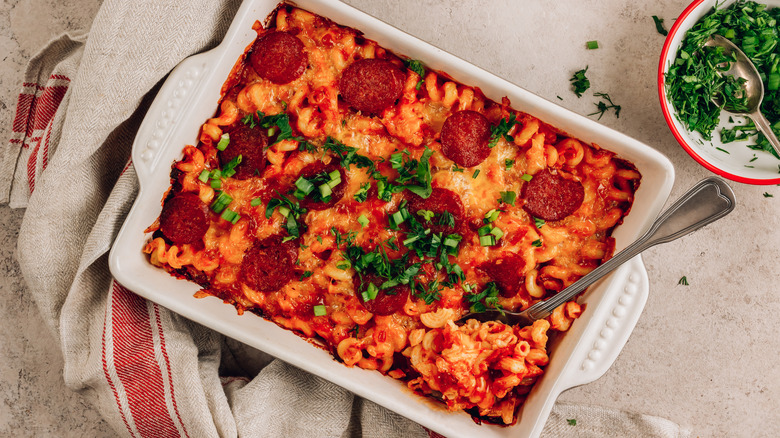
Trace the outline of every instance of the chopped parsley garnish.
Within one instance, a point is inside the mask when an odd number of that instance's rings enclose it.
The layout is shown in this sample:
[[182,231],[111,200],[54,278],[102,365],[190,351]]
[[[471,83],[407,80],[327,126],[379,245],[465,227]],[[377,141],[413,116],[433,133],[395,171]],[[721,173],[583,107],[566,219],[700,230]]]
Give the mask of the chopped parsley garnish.
[[664,36],[668,36],[668,32],[664,27],[664,19],[662,19],[657,16],[653,15],[652,17],[657,31],[660,34]]
[[475,313],[485,312],[488,308],[497,309],[503,313],[503,308],[498,302],[499,291],[494,281],[486,284],[482,291],[478,293],[473,292],[473,287],[471,293],[465,295],[467,302],[471,304],[470,308],[470,312]]
[[575,419],[566,419],[567,423],[571,426],[576,426],[577,424],[577,420]]
[[357,153],[358,149],[357,148],[348,146],[337,140],[327,136],[326,142],[323,144],[322,148],[327,151],[332,151],[337,156],[341,158],[341,166],[348,170],[351,164],[355,164],[359,168],[367,168],[367,172],[370,174],[374,170],[375,166],[374,162],[369,158]]
[[277,192],[280,198],[273,198],[267,203],[265,214],[266,218],[270,218],[275,210],[278,209],[279,213],[286,218],[286,222],[281,226],[288,232],[288,236],[283,239],[283,242],[291,240],[300,237],[301,233],[301,226],[298,222],[301,216],[306,213],[306,209],[301,207],[297,201],[292,201]]
[[459,168],[457,164],[453,164],[452,169],[453,172],[461,172],[461,174],[464,170],[464,168]]
[[598,49],[599,47],[598,41],[592,40],[594,41],[589,41],[586,43],[586,47],[589,51],[590,50]]
[[392,155],[390,160],[392,168],[398,172],[399,177],[392,181],[378,171],[372,172],[371,176],[375,179],[377,187],[378,198],[384,201],[390,201],[392,193],[398,193],[404,190],[408,190],[427,200],[432,192],[432,185],[431,167],[429,161],[433,151],[426,146],[424,151],[419,160],[410,158],[408,152],[400,152]]
[[312,272],[307,270],[302,273],[299,279],[299,281],[301,281],[313,275],[313,273]]
[[689,284],[686,276],[684,276],[680,278],[678,282],[678,285],[688,286]]
[[443,226],[450,227],[451,228],[455,226],[455,220],[453,215],[447,211],[445,211],[441,213],[441,214],[438,221],[438,224]]
[[539,239],[532,241],[532,246],[537,247],[537,248],[542,246],[542,243],[540,239]]
[[512,114],[507,118],[502,118],[497,125],[491,127],[491,136],[488,145],[491,148],[495,147],[497,143],[502,136],[507,140],[505,141],[511,142],[514,140],[512,136],[507,133],[518,123],[516,120],[516,114]]
[[505,159],[504,163],[505,165],[505,170],[509,171],[513,166],[515,162],[515,160],[511,159]]
[[472,179],[476,179],[480,172],[480,170],[478,169],[476,169],[473,174],[472,177]]
[[353,196],[356,201],[361,203],[366,201],[368,196],[368,191],[371,187],[371,183],[369,182],[365,182],[367,183],[362,183],[360,187],[357,192]]
[[[761,108],[776,133],[780,131],[780,70],[778,62],[780,51],[777,23],[780,16],[780,9],[749,1],[739,0],[726,7],[720,4],[713,8],[710,13],[701,19],[686,33],[676,57],[665,76],[667,98],[675,108],[678,120],[691,132],[698,132],[705,140],[710,140],[720,121],[721,108],[713,102],[713,98],[724,103],[722,108],[736,110],[745,106],[745,96],[742,90],[741,83],[732,76],[721,75],[736,58],[724,54],[722,48],[703,46],[711,35],[718,34],[732,41],[751,59],[760,73],[765,86],[766,92]],[[754,139],[748,147],[769,152],[777,156],[767,139],[756,131],[752,123],[721,130],[720,137],[723,142]]]
[[594,93],[594,96],[604,99],[595,104],[598,110],[588,115],[589,116],[599,114],[598,121],[609,109],[613,109],[617,118],[618,118],[621,110],[621,106],[613,103],[609,95],[605,93]]
[[268,130],[268,136],[272,137],[276,135],[275,141],[269,143],[269,145],[288,139],[300,142],[305,142],[305,138],[298,136],[294,136],[289,120],[289,116],[284,113],[266,116],[263,112],[257,110],[256,114],[248,114],[241,120],[244,124],[254,128],[258,126]]
[[424,82],[425,72],[425,68],[422,62],[417,60],[406,59],[408,60],[404,60],[404,63],[409,70],[411,70],[420,76],[420,79],[416,85],[415,89],[419,90]]
[[534,220],[536,228],[540,228],[546,224],[545,220],[540,218],[534,217]]
[[767,192],[764,192],[763,195],[765,198],[769,198],[773,197],[773,195]]
[[435,213],[429,210],[419,210],[418,209],[417,214],[422,217],[425,222],[431,222],[431,219],[434,217]]
[[582,93],[590,88],[590,82],[585,75],[588,69],[587,65],[586,68],[575,72],[570,81],[572,84],[574,93],[576,94],[578,98],[582,96]]

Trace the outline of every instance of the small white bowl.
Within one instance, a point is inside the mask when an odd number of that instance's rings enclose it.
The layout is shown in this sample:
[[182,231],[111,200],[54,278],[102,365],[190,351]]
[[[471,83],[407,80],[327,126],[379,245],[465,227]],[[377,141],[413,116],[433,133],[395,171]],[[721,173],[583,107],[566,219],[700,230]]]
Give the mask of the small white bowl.
[[[730,123],[727,112],[721,114],[721,123],[712,136],[712,140],[705,140],[698,132],[689,132],[678,119],[675,108],[667,98],[665,76],[669,66],[674,62],[686,32],[711,11],[717,2],[719,8],[729,7],[736,0],[727,0],[721,4],[716,0],[694,0],[678,17],[668,34],[661,53],[658,74],[658,89],[661,106],[664,116],[673,135],[690,156],[710,171],[736,182],[759,185],[780,184],[780,161],[768,152],[756,151],[748,148],[745,141],[724,144],[720,140],[718,132],[721,127],[727,127],[743,123],[743,117],[733,117],[734,123]],[[780,6],[780,0],[765,0],[759,2],[766,4],[771,8]]]

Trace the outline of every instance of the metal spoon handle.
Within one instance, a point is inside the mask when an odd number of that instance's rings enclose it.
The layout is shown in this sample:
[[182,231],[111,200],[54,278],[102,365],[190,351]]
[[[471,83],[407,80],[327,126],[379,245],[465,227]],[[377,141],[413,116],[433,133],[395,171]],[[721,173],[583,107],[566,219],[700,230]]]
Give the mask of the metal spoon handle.
[[780,141],[772,129],[770,122],[766,118],[760,111],[761,110],[757,110],[749,114],[749,115],[754,122],[756,126],[765,136],[778,155],[780,155]]
[[524,312],[533,320],[544,318],[550,315],[555,308],[569,300],[608,273],[643,251],[655,245],[672,241],[717,220],[732,211],[736,204],[735,196],[731,188],[721,178],[711,177],[699,182],[672,205],[656,220],[644,235],[585,276],[549,299],[533,305]]

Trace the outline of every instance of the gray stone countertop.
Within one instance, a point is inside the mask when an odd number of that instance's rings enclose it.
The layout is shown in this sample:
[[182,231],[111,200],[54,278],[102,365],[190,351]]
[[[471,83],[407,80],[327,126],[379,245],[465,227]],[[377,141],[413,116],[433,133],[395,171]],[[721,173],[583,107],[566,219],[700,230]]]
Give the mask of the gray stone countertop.
[[[647,251],[643,257],[650,277],[650,296],[643,314],[625,348],[605,376],[592,383],[564,392],[561,402],[598,405],[668,418],[693,431],[693,436],[764,437],[777,436],[780,429],[780,318],[778,261],[780,257],[780,188],[732,183],[739,207],[724,219],[685,238]],[[656,81],[658,58],[665,38],[657,33],[651,16],[664,17],[668,29],[689,2],[682,0],[627,2],[619,0],[499,1],[494,2],[427,0],[390,2],[347,0],[351,4],[391,24],[579,114],[592,113],[596,99],[587,94],[578,100],[568,85],[573,72],[587,66],[593,91],[607,92],[622,109],[619,118],[607,113],[600,122],[656,148],[673,162],[677,174],[671,200],[709,173],[688,156],[672,137],[659,108]],[[25,287],[14,255],[19,226],[25,211],[0,208],[0,436],[113,436],[113,432],[90,405],[64,387],[58,341],[47,331]],[[101,0],[2,0],[0,8],[0,139],[10,139],[10,125],[26,62],[48,39],[65,31],[88,28]],[[599,50],[585,50],[585,41],[599,40]],[[683,275],[690,285],[677,285]]]

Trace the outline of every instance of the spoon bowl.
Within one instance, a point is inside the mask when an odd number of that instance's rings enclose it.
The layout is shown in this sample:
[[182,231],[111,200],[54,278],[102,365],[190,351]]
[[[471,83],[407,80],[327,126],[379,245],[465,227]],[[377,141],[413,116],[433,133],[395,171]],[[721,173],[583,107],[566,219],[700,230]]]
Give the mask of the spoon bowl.
[[723,110],[736,115],[741,115],[750,117],[762,134],[766,137],[776,153],[780,156],[780,141],[773,131],[769,122],[760,110],[764,95],[764,87],[759,72],[751,60],[733,43],[725,37],[714,34],[705,42],[705,46],[723,48],[724,54],[734,56],[736,61],[729,63],[729,69],[721,72],[722,76],[733,76],[744,80],[742,87],[743,94],[746,98],[746,111],[739,111],[725,108],[722,100],[713,97],[713,102]]

